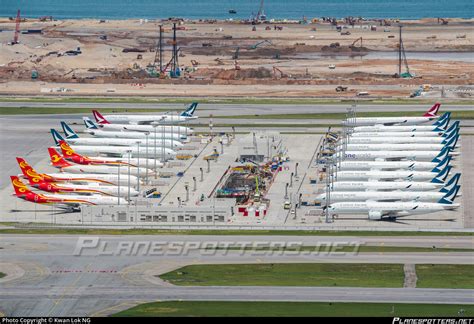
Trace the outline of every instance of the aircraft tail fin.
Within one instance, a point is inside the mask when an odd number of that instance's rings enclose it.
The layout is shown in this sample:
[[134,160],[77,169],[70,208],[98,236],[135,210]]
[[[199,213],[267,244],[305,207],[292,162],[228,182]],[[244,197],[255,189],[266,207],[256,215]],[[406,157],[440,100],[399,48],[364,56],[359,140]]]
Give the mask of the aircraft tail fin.
[[31,190],[20,180],[18,176],[10,176],[13,188],[14,188],[16,197],[19,197],[26,194],[31,192]]
[[86,129],[90,130],[94,130],[98,129],[98,127],[96,123],[92,121],[89,117],[83,117],[83,121],[85,125]]
[[97,123],[102,124],[110,124],[100,112],[96,110],[93,110],[93,115]]
[[193,102],[187,109],[180,114],[180,116],[187,117],[192,117],[198,105],[198,103],[197,102]]
[[56,146],[59,146],[59,142],[65,140],[63,136],[57,131],[54,129],[50,129],[52,136]]
[[69,145],[66,141],[63,140],[59,142],[59,146],[61,150],[63,156],[66,158],[74,156],[81,156],[75,152]]
[[444,144],[446,148],[447,148],[451,151],[453,151],[455,148],[457,144],[459,138],[459,134],[451,138],[448,142]]
[[445,112],[440,118],[433,123],[433,125],[437,127],[437,129],[442,129],[446,130],[451,118],[451,112]]
[[432,117],[436,116],[440,108],[441,104],[440,103],[436,103],[422,116],[427,117]]
[[61,125],[64,133],[65,134],[67,139],[74,138],[79,138],[79,137],[75,131],[66,123],[67,122],[61,121]]
[[43,175],[36,172],[23,158],[17,157],[16,159],[22,172],[25,177],[29,180],[30,184],[34,183],[38,183],[44,180],[44,176]]
[[440,192],[447,193],[454,187],[457,185],[460,179],[461,175],[461,173],[457,173],[448,181],[444,187],[440,189]]
[[440,172],[451,162],[452,158],[452,156],[447,155],[441,160],[436,167],[431,170],[431,172]]
[[449,143],[452,139],[454,137],[459,135],[459,129],[458,129],[454,130],[455,131],[449,133],[446,137],[443,137],[443,139],[441,143],[441,144],[445,144]]
[[460,188],[460,185],[455,185],[449,192],[445,194],[445,196],[438,201],[438,203],[443,204],[453,204],[454,201]]
[[447,146],[443,147],[439,153],[431,162],[434,162],[439,163],[445,159],[445,157],[449,155],[449,150]]
[[431,181],[433,183],[444,183],[449,174],[449,173],[452,168],[452,166],[448,165],[446,166],[445,166],[443,170],[436,175]]
[[455,121],[445,132],[442,136],[444,137],[448,137],[450,134],[459,130],[459,126],[460,122],[459,121]]
[[59,168],[70,166],[72,165],[63,158],[56,150],[56,149],[50,147],[48,150],[49,153],[52,166]]

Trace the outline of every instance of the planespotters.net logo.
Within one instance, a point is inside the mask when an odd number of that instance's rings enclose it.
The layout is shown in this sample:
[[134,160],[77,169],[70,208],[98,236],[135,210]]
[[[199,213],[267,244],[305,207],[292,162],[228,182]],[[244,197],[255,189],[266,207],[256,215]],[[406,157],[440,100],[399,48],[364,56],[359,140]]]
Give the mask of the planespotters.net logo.
[[[392,321],[392,324],[472,324],[474,323],[473,319],[469,318],[406,318],[394,317]],[[459,314],[461,316],[465,314]]]
[[226,255],[230,254],[263,256],[278,255],[319,255],[326,256],[335,255],[339,256],[350,255],[357,255],[363,242],[357,241],[265,241],[261,240],[255,241],[237,241],[227,240],[223,241],[199,240],[182,241],[131,240],[120,240],[96,237],[79,237],[73,252],[73,256],[183,256],[191,254],[195,254],[208,256],[217,255]]

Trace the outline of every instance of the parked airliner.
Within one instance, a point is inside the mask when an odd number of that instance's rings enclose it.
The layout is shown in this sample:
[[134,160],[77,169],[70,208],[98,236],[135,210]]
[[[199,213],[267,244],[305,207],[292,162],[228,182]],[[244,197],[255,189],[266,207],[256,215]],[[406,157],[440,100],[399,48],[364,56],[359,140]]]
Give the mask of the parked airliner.
[[17,157],[17,161],[23,174],[22,176],[29,180],[33,181],[34,183],[45,182],[75,182],[86,183],[93,182],[112,185],[128,185],[129,180],[131,186],[137,186],[139,179],[133,175],[127,176],[116,174],[80,174],[58,173],[48,173],[48,174],[36,172],[24,159]]
[[448,164],[449,164],[452,158],[451,156],[447,156],[444,160],[438,163],[434,162],[410,161],[342,161],[336,164],[339,170],[343,171],[356,170],[354,171],[361,170],[412,170],[423,171],[430,170],[434,172],[442,169]]
[[358,126],[353,128],[353,132],[387,132],[385,131],[392,132],[430,132],[428,131],[441,132],[446,130],[450,120],[451,112],[446,112],[432,125],[424,125],[402,126],[386,126],[382,125],[364,126]]
[[136,189],[132,188],[129,190],[128,186],[121,186],[105,185],[94,183],[88,183],[87,185],[68,183],[63,183],[47,182],[45,181],[36,183],[30,180],[30,186],[43,191],[56,193],[67,194],[71,193],[85,195],[100,195],[113,196],[128,197],[129,191],[131,197],[139,196],[139,192]]
[[457,209],[460,205],[454,203],[458,191],[460,186],[455,186],[439,200],[435,203],[431,202],[424,202],[412,201],[404,202],[400,201],[394,202],[382,202],[367,200],[369,201],[355,202],[340,202],[332,203],[327,207],[332,215],[337,214],[367,214],[370,221],[371,220],[382,220],[385,218],[392,220],[400,217],[404,217],[413,215],[426,214],[440,211]]
[[376,170],[364,171],[339,171],[335,174],[335,178],[338,181],[347,181],[351,180],[360,181],[368,180],[387,181],[393,181],[397,180],[408,181],[429,181],[437,183],[441,183],[445,180],[449,173],[452,167],[448,165],[441,172],[421,171],[402,170],[396,171],[380,171]]
[[197,102],[193,102],[185,111],[178,115],[173,115],[169,114],[159,115],[123,114],[106,115],[104,116],[99,112],[97,110],[93,110],[93,114],[96,121],[101,124],[115,123],[116,124],[150,124],[153,122],[158,122],[164,124],[183,123],[198,118],[197,116],[193,116],[198,104]]
[[[145,145],[147,142],[145,138],[141,139],[114,138],[80,138],[79,136],[64,138],[60,135],[58,131],[51,129],[51,133],[56,143],[59,143],[60,140],[64,140],[71,144],[80,145],[86,145],[97,146],[101,145],[112,146],[137,146],[139,145],[143,148],[147,147]],[[157,138],[156,145],[157,149],[163,147],[176,149],[177,148],[184,147],[182,143],[178,141],[169,139]],[[148,141],[148,148],[153,147],[154,149],[154,139]]]
[[460,178],[460,174],[458,173],[451,178],[446,184],[441,183],[425,182],[396,181],[387,182],[383,181],[336,181],[331,186],[331,191],[392,191],[396,190],[403,191],[424,191],[439,190],[443,191],[445,186],[451,187],[457,184]]
[[58,206],[58,208],[63,208],[69,211],[79,211],[81,205],[114,205],[121,204],[125,205],[129,202],[123,198],[112,197],[97,195],[86,196],[82,195],[73,195],[51,194],[46,195],[34,193],[16,176],[11,176],[11,181],[14,188],[16,197],[31,202],[39,204],[53,205],[53,204]]
[[348,119],[343,121],[342,124],[348,126],[362,126],[383,125],[387,126],[398,125],[416,125],[424,123],[430,122],[439,118],[437,114],[440,107],[440,103],[437,103],[429,109],[423,116],[417,117],[406,116],[402,117],[365,117]]
[[51,165],[59,169],[61,172],[79,174],[83,173],[98,174],[118,174],[120,171],[120,174],[126,175],[130,172],[131,175],[139,177],[154,176],[155,172],[149,168],[148,173],[145,168],[140,167],[124,166],[120,167],[117,165],[110,166],[106,165],[88,165],[74,164],[67,161],[53,148],[48,148],[49,156],[50,154]]
[[[59,144],[63,156],[67,161],[71,161],[78,164],[85,165],[118,165],[127,166],[142,167],[149,168],[154,167],[156,162],[156,167],[163,167],[163,163],[157,160],[152,159],[140,158],[123,158],[101,157],[91,157],[82,155],[77,153],[64,141],[60,141]],[[149,157],[153,154],[150,152]]]

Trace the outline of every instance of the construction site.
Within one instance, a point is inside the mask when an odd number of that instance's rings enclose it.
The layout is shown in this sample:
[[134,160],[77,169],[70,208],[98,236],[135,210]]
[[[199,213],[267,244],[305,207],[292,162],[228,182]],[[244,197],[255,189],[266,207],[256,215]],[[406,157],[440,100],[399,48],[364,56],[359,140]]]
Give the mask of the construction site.
[[[16,95],[90,95],[113,96],[129,95],[202,96],[239,96],[245,94],[253,96],[297,97],[401,97],[418,96],[463,98],[471,96],[471,91],[466,91],[472,80],[474,72],[472,19],[449,19],[438,18],[404,21],[394,19],[370,20],[349,17],[342,19],[319,18],[275,21],[259,16],[253,20],[189,20],[177,18],[158,20],[57,20],[53,17],[23,18],[19,9],[16,17],[0,19],[0,45],[1,49],[0,74],[0,93]],[[232,94],[227,90],[232,86]]]

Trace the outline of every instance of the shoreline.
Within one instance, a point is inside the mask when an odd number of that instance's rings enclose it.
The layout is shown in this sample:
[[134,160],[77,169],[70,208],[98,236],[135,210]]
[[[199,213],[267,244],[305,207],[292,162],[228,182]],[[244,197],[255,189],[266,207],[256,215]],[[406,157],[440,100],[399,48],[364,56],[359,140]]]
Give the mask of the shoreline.
[[[188,23],[206,23],[210,21],[217,23],[232,23],[241,24],[250,23],[249,18],[214,18],[210,17],[206,18],[169,17],[96,17],[69,17],[53,16],[53,21],[76,21],[87,22],[101,20],[118,22],[121,21],[133,21],[148,20],[148,23],[182,21]],[[355,25],[371,22],[377,22],[381,20],[400,21],[407,23],[426,23],[432,21],[436,23],[438,18],[439,17],[426,17],[410,18],[390,17],[362,17],[363,20],[357,23]],[[289,24],[298,24],[302,18],[273,18],[266,21],[259,22],[258,24],[270,24],[274,23]],[[449,19],[451,23],[474,23],[474,17],[450,17],[444,16],[443,19]],[[26,18],[28,22],[40,22],[38,15],[21,15],[21,19]],[[14,23],[15,17],[13,16],[0,16],[0,23],[10,22]],[[314,19],[318,19],[319,23],[313,23],[309,20],[307,24],[309,25],[322,23],[321,18],[315,16]],[[342,20],[346,17],[334,17],[338,20]],[[13,17],[13,21],[9,20]]]

